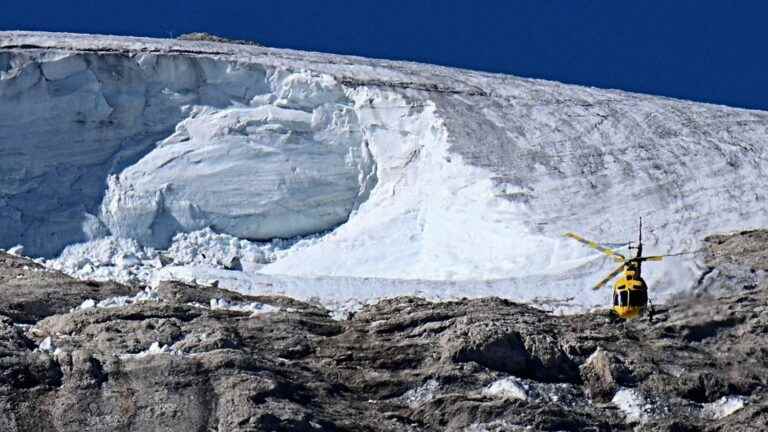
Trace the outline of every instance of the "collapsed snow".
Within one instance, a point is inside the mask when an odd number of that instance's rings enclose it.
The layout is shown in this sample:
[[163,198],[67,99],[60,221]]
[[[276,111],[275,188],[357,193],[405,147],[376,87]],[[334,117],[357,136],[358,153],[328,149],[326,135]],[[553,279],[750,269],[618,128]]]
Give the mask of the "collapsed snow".
[[209,227],[205,229],[188,233],[179,233],[172,239],[170,247],[165,251],[143,246],[135,240],[110,236],[83,243],[74,244],[66,247],[59,257],[44,261],[47,266],[79,278],[103,281],[114,280],[125,283],[147,283],[154,279],[155,273],[166,265],[222,269],[234,269],[252,272],[258,270],[268,263],[276,261],[289,250],[296,250],[306,247],[318,239],[314,236],[304,238],[278,239],[268,242],[253,242],[236,238],[230,235],[215,233]]
[[[637,217],[645,219],[649,254],[694,250],[705,234],[766,225],[768,113],[426,65],[215,43],[81,35],[4,32],[0,36],[0,202],[0,247],[23,245],[26,254],[55,258],[49,264],[80,277],[113,278],[143,282],[173,279],[212,282],[247,293],[274,292],[318,300],[339,310],[353,310],[357,305],[385,296],[414,293],[435,299],[492,295],[548,304],[562,310],[587,308],[606,303],[606,294],[588,288],[612,268],[609,260],[560,235],[571,229],[596,240],[623,244],[635,238]],[[698,270],[695,254],[646,267],[658,300],[688,287]]]

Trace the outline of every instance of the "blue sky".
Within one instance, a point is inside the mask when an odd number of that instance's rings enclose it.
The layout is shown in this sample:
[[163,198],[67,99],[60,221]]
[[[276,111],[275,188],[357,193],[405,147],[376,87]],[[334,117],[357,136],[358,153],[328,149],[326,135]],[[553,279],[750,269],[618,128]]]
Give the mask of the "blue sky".
[[592,0],[470,1],[393,0],[387,1],[362,0],[184,1],[131,1],[41,0],[5,2],[0,10],[0,30],[17,29],[156,36],[161,37],[195,31],[205,31],[232,38],[251,39],[269,46],[418,61],[608,88],[614,88],[756,109],[768,109],[768,1],[659,0],[655,1]]

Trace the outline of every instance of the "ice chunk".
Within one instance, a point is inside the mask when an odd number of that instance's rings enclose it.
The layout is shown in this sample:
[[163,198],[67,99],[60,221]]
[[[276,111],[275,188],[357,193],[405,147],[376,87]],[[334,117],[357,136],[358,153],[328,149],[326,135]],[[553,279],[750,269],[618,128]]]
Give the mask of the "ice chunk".
[[115,260],[115,264],[119,269],[123,269],[139,265],[141,264],[141,260],[135,255],[130,253],[125,253],[117,256]]
[[401,398],[406,404],[412,408],[416,408],[420,405],[431,400],[435,397],[435,392],[439,389],[439,384],[436,380],[432,379],[418,387],[408,390]]
[[646,422],[650,417],[652,410],[652,406],[637,389],[627,388],[621,388],[614,396],[611,402],[619,408],[624,413],[625,417],[628,422]]
[[702,404],[702,416],[711,419],[720,419],[730,415],[743,408],[746,404],[748,400],[745,396],[724,396],[716,401],[709,403]]
[[167,345],[162,345],[158,342],[153,342],[150,347],[143,351],[137,353],[131,354],[122,354],[117,357],[124,359],[139,359],[144,358],[148,356],[165,354],[178,355],[183,354],[172,349]]
[[86,299],[77,309],[83,310],[90,309],[96,307],[97,303],[94,299]]
[[528,393],[526,389],[526,385],[514,377],[508,377],[494,382],[484,389],[482,393],[485,395],[495,397],[513,399],[528,400]]

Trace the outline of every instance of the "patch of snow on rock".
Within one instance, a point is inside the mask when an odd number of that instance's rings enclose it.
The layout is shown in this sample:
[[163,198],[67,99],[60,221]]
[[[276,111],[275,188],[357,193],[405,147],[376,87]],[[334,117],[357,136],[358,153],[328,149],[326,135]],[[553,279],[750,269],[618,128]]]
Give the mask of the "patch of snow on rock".
[[627,422],[639,422],[643,423],[649,420],[653,411],[653,407],[637,389],[627,388],[621,388],[614,396],[611,402],[619,408],[624,414]]
[[139,359],[147,357],[147,356],[164,354],[177,355],[181,355],[181,353],[172,349],[172,348],[167,345],[162,345],[158,342],[153,342],[147,350],[142,351],[138,353],[130,354],[122,354],[118,355],[119,358],[124,359]]
[[8,249],[7,252],[12,255],[19,256],[23,256],[24,252],[24,246],[22,245],[17,245]]
[[531,431],[535,429],[531,426],[525,426],[511,423],[504,420],[498,420],[486,423],[475,423],[468,426],[462,432],[514,432]]
[[56,348],[55,344],[53,342],[52,338],[48,335],[38,346],[38,350],[51,353],[55,352]]
[[543,383],[521,378],[510,376],[498,380],[483,388],[481,392],[484,396],[506,399],[515,399],[558,404],[564,407],[572,407],[581,403],[582,397],[581,391],[571,384],[561,383]]
[[111,308],[122,307],[133,304],[145,302],[158,302],[160,298],[157,292],[150,288],[148,288],[132,296],[118,296],[105,299],[98,302],[92,299],[87,299],[79,306],[74,310],[84,310],[94,308]]
[[225,299],[214,299],[210,299],[210,310],[227,310],[243,312],[250,312],[252,316],[271,313],[279,311],[280,308],[265,304],[256,302],[245,303],[231,302]]
[[746,405],[748,398],[741,396],[724,396],[716,401],[709,403],[702,404],[702,416],[711,419],[720,419],[730,415],[741,409]]
[[422,404],[430,401],[435,397],[435,393],[439,388],[439,384],[436,380],[432,379],[418,387],[409,390],[401,396],[402,400],[411,408],[416,408]]

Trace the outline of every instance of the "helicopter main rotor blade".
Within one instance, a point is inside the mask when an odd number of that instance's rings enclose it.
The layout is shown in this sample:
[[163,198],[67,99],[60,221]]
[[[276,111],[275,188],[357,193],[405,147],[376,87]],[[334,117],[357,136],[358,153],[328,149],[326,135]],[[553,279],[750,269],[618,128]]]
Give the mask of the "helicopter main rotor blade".
[[571,238],[612,257],[616,262],[622,262],[627,259],[622,255],[595,242],[586,239],[572,232],[568,232],[563,236]]
[[596,284],[593,288],[593,290],[596,290],[600,288],[607,283],[617,275],[624,269],[624,264],[620,266]]
[[640,260],[645,261],[662,261],[664,257],[665,256],[646,256],[644,257],[640,257]]
[[621,273],[622,270],[624,270],[624,264],[622,264],[615,270],[611,272],[607,276],[600,280],[596,285],[591,288],[594,290],[598,290],[604,286],[602,285],[604,285],[611,281],[611,279],[615,278],[617,274]]

